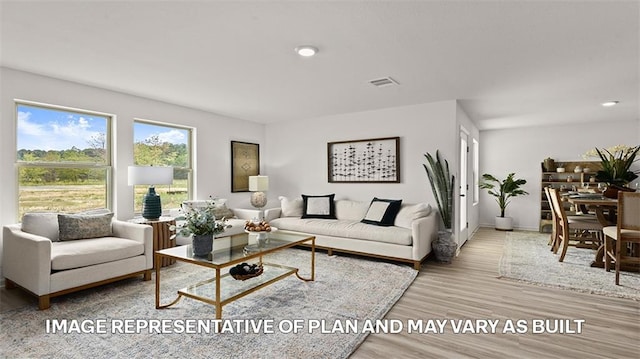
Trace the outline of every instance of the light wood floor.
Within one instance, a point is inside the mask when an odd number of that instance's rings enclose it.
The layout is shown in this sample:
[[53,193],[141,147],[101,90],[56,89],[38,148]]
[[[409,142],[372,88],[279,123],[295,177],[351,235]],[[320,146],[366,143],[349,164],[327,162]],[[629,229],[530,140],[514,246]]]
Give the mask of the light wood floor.
[[[451,330],[446,330],[444,334],[422,334],[402,332],[397,334],[371,334],[350,358],[601,358],[640,358],[640,302],[518,283],[505,279],[498,279],[498,265],[503,249],[504,233],[489,229],[480,229],[463,247],[460,255],[450,265],[427,262],[413,284],[387,315],[386,319],[396,319],[406,323],[410,320],[461,319],[525,320],[529,323],[535,319],[552,319],[585,320],[581,334],[453,334]],[[612,271],[611,280],[615,279]]]
[[[388,314],[386,318],[399,320],[405,324],[410,321],[443,319],[498,320],[502,321],[523,319],[529,322],[534,319],[585,320],[581,334],[454,334],[448,326],[444,334],[429,334],[407,333],[406,329],[397,334],[370,334],[351,358],[578,358],[640,358],[640,302],[523,284],[504,279],[498,279],[498,263],[502,253],[503,242],[505,234],[491,229],[481,229],[463,247],[460,255],[449,265],[427,261],[413,284]],[[20,290],[6,291],[3,287],[0,291],[0,312],[27,305],[35,306],[36,300]],[[503,326],[499,324],[498,329],[502,330]]]

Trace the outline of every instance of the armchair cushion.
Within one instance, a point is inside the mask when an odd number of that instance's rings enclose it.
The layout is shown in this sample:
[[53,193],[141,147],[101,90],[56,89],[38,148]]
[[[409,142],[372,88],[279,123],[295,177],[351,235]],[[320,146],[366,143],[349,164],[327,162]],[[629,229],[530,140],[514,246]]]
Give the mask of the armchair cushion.
[[113,235],[111,225],[113,213],[105,213],[107,214],[93,215],[78,215],[58,214],[59,238],[60,241],[105,237]]
[[68,241],[64,241],[52,243],[51,252],[51,266],[52,270],[62,270],[83,267],[96,264],[111,262],[122,259],[138,256],[145,253],[144,243],[135,240],[113,237],[105,237]]

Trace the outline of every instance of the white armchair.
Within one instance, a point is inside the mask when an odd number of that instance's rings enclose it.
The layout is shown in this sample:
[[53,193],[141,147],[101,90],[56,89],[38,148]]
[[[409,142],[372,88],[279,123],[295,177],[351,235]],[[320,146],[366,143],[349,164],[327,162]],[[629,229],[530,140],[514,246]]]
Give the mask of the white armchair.
[[[142,275],[144,280],[150,280],[153,263],[153,232],[151,226],[116,220],[106,219],[109,233],[105,235],[96,234],[95,227],[86,229],[89,238],[75,238],[71,235],[61,236],[58,225],[58,213],[34,213],[25,215],[21,224],[5,225],[3,229],[3,250],[2,267],[5,280],[5,288],[10,289],[18,286],[39,297],[39,309],[46,309],[50,307],[50,298],[131,277]],[[99,217],[95,216],[74,216],[83,217],[71,224],[72,231],[83,231],[81,219],[89,217]],[[74,217],[67,214],[65,218]]]

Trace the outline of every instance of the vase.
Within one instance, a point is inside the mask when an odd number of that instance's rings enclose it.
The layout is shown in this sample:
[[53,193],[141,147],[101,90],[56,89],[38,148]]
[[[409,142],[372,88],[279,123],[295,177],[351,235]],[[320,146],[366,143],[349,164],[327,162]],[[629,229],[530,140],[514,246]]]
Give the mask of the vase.
[[545,160],[544,158],[544,168],[545,172],[552,172],[556,171],[556,165],[554,159],[550,158],[546,158]]
[[495,228],[496,230],[505,231],[512,231],[513,229],[513,218],[511,217],[506,217],[496,216],[495,219]]
[[437,261],[445,263],[450,263],[455,255],[457,248],[457,244],[454,237],[452,232],[449,230],[444,231],[438,231],[438,238],[432,243],[432,247],[434,251]]
[[213,235],[209,234],[207,235],[193,235],[192,240],[192,244],[193,252],[194,256],[203,257],[207,257],[212,250],[213,246]]
[[631,192],[635,192],[635,190],[631,188],[625,186],[621,186],[613,184],[609,184],[603,193],[603,196],[609,198],[613,199],[617,199],[618,197],[618,192],[622,191]]

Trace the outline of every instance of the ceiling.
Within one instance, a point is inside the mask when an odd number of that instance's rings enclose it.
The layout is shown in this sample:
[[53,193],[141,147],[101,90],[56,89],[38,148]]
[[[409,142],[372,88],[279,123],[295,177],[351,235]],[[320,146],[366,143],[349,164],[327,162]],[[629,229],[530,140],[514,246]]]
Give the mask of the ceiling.
[[[639,120],[639,1],[320,1],[142,1],[114,2],[99,1],[23,2],[2,0],[0,4],[1,36],[0,65],[261,123],[298,120],[362,111],[456,99],[481,130],[566,123]],[[294,53],[295,46],[312,44],[321,50],[314,58],[303,58]],[[391,76],[400,86],[374,87],[369,80]],[[599,104],[610,99],[620,101],[619,105],[606,109]]]

